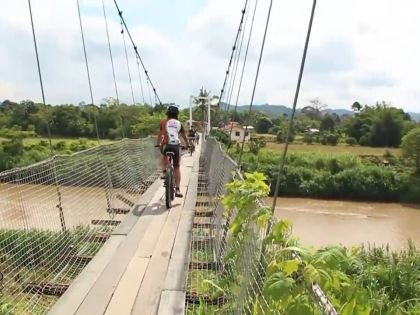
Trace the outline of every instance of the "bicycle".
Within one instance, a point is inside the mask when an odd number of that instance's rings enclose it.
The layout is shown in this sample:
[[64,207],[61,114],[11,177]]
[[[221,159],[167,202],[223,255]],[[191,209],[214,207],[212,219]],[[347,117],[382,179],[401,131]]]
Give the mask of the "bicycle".
[[190,156],[192,156],[195,150],[195,138],[189,137],[188,139],[190,144],[189,148],[190,154]]
[[165,188],[165,201],[167,209],[171,208],[172,204],[173,199],[174,201],[175,195],[175,188],[174,181],[175,183],[174,173],[173,158],[175,154],[172,152],[166,152],[165,154],[168,158],[168,165],[166,169],[164,184]]

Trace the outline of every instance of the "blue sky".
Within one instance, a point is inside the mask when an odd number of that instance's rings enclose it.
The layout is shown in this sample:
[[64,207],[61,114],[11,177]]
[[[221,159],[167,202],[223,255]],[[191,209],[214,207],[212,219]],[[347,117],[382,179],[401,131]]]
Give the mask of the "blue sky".
[[[319,0],[308,55],[298,106],[303,107],[312,99],[317,97],[332,108],[348,108],[356,100],[365,105],[384,100],[410,111],[420,112],[420,80],[418,76],[420,69],[420,24],[420,0]],[[118,2],[162,101],[188,105],[190,95],[197,94],[201,86],[218,94],[222,84],[244,0],[119,0]],[[75,0],[32,0],[47,102],[54,104],[88,102],[89,96]],[[283,104],[288,106],[292,103],[312,0],[283,0],[274,2],[272,16],[255,99],[255,103]],[[23,99],[41,100],[26,0],[3,0],[0,15],[0,74],[0,99],[25,100]],[[82,13],[95,102],[99,103],[108,97],[115,97],[103,19],[101,0],[79,0],[82,6]],[[124,102],[130,102],[131,92],[117,13],[112,0],[105,0],[109,19],[110,32],[120,98]],[[249,104],[269,0],[259,0],[255,25],[239,104]],[[144,76],[140,77],[145,92],[142,96],[133,51],[129,48],[130,67],[136,102],[149,101]],[[257,0],[249,0],[250,12]],[[247,36],[250,22],[244,27]]]

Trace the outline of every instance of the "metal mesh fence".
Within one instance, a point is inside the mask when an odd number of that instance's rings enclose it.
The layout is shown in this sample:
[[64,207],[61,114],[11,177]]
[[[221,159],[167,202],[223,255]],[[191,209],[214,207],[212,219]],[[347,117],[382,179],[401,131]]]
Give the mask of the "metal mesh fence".
[[114,229],[130,210],[138,198],[157,177],[157,155],[152,139],[130,140],[126,139],[112,144],[100,146],[68,156],[56,156],[46,161],[20,169],[0,173],[0,271],[3,278],[0,283],[0,314],[44,314],[52,306],[98,251]]
[[[226,183],[230,182],[235,179],[242,179],[242,175],[239,171],[237,165],[224,151],[220,143],[211,138],[206,140],[200,161],[199,183],[194,225],[193,226],[186,300],[186,314],[279,314],[272,306],[274,302],[263,293],[267,269],[269,263],[279,250],[279,246],[268,246],[264,241],[275,221],[273,217],[262,226],[252,222],[246,226],[246,230],[238,235],[233,236],[230,227],[238,213],[234,211],[229,212],[225,211],[222,200],[223,196],[226,192]],[[336,314],[334,309],[318,285],[314,283],[311,294],[314,305],[320,305],[316,309],[314,314]],[[254,207],[259,210],[265,206],[258,200]]]

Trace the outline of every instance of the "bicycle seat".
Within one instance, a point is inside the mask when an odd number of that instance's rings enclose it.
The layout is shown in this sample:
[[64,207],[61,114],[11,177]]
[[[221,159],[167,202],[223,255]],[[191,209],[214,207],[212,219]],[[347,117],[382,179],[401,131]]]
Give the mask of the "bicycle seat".
[[168,156],[172,156],[172,157],[176,154],[173,152],[166,152],[165,155]]

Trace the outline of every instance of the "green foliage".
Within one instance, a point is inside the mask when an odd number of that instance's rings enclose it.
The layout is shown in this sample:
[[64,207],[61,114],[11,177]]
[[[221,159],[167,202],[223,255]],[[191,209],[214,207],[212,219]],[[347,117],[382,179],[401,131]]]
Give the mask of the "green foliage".
[[265,116],[258,118],[256,124],[255,128],[257,133],[265,134],[269,132],[270,128],[272,128],[273,124],[273,122],[267,117],[263,117]]
[[353,137],[348,137],[346,140],[346,144],[350,145],[351,146],[357,145],[357,140]]
[[[398,159],[392,158],[387,159],[393,164],[387,167],[381,164],[377,165],[350,154],[336,154],[332,155],[319,153],[290,153],[287,158],[286,167],[280,182],[280,194],[284,196],[326,198],[380,201],[407,201],[416,202],[420,201],[420,186],[416,185],[417,181],[416,177],[411,176],[411,168],[404,167]],[[258,155],[245,152],[242,159],[244,171],[256,171],[263,172],[267,177],[273,192],[278,170],[278,164],[281,158],[281,154],[270,151],[261,150]],[[232,151],[233,157],[237,155]]]
[[314,138],[311,134],[307,133],[304,136],[302,141],[307,144],[312,144],[314,142]]
[[416,172],[420,174],[420,127],[418,128],[412,129],[408,134],[403,137],[401,148],[404,156],[411,159],[415,161],[416,167]]

